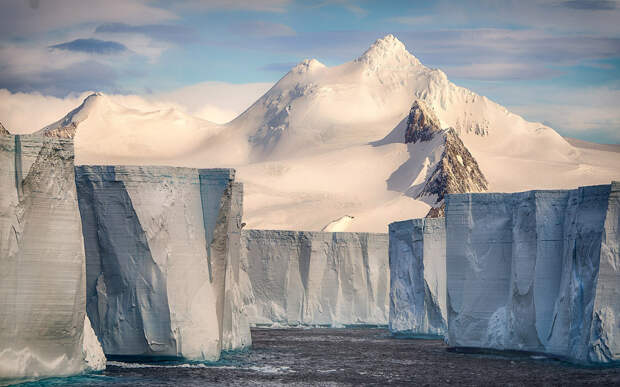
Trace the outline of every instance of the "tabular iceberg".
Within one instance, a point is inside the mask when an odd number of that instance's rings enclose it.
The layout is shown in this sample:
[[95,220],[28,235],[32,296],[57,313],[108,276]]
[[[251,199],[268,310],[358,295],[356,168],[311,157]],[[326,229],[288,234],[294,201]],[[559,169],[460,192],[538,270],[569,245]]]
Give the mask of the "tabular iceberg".
[[389,228],[390,300],[389,328],[393,334],[411,336],[444,336],[447,328],[446,295],[446,261],[445,248],[446,238],[444,218],[423,218],[392,223]]
[[44,377],[76,374],[88,370],[97,370],[105,368],[105,357],[88,321],[85,310],[85,261],[81,225],[75,191],[73,141],[32,136],[19,136],[1,135],[0,140],[0,382]]
[[249,345],[249,326],[244,324],[237,310],[227,309],[227,294],[234,294],[237,284],[227,280],[234,277],[235,252],[231,252],[229,230],[239,229],[240,217],[240,187],[233,184],[234,171],[227,169],[202,170],[166,167],[97,166],[78,166],[76,170],[76,181],[85,243],[87,279],[87,309],[95,331],[107,355],[128,356],[180,357],[196,360],[217,360],[223,347],[229,348],[239,345]]
[[277,326],[315,325],[332,326],[354,325],[358,324],[387,325],[389,309],[389,298],[388,238],[386,234],[251,230],[243,230],[242,235],[242,252],[243,268],[248,274],[255,302],[248,309],[248,317],[251,323],[258,325]]
[[584,187],[568,191],[534,191],[512,194],[461,194],[448,196],[446,215],[447,240],[446,245],[448,324],[448,338],[450,346],[520,350],[549,353],[582,363],[604,363],[620,360],[620,327],[616,320],[620,307],[620,250],[618,232],[620,220],[620,184],[615,182],[610,185]]

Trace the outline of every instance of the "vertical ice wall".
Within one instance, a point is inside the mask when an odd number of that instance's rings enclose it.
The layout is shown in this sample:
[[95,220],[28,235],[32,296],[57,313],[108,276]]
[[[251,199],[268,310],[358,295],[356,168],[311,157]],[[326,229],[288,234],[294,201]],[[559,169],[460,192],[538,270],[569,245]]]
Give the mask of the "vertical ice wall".
[[390,310],[389,327],[394,334],[412,336],[444,336],[447,328],[446,301],[446,295],[445,218],[423,218],[392,223],[389,227],[390,300]]
[[105,367],[105,359],[88,321],[85,311],[85,264],[83,242],[74,180],[73,163],[73,141],[32,136],[0,136],[0,380],[72,375],[90,369],[101,369]]
[[480,347],[545,352],[565,357],[577,362],[594,363],[616,361],[620,355],[619,334],[615,316],[620,310],[620,261],[618,245],[619,199],[620,185],[615,182],[610,185],[585,187],[570,191],[534,191],[512,194],[471,194],[449,195],[447,205],[447,243],[446,248],[448,301],[449,341],[450,346]]
[[263,325],[316,325],[337,326],[361,324],[387,325],[389,309],[389,298],[388,238],[385,234],[312,232],[256,230],[242,231],[242,266],[249,276],[255,302],[249,309],[248,316],[252,324]]
[[[229,223],[241,215],[239,192],[233,197],[234,170],[211,170],[165,167],[97,166],[76,166],[76,180],[86,248],[88,313],[106,354],[128,356],[181,357],[198,360],[217,360],[222,348],[237,345],[228,343],[239,336],[249,337],[249,327],[243,330],[240,323],[231,329],[232,311],[225,313],[227,291],[236,285],[227,280],[228,263],[233,260],[229,240]],[[238,341],[249,346],[249,338]]]

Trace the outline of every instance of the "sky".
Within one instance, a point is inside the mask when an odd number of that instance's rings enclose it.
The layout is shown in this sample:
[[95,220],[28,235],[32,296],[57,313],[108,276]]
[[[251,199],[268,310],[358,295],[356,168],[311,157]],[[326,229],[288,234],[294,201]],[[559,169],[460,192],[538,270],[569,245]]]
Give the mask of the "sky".
[[[565,136],[603,143],[620,143],[620,2],[613,0],[465,0],[461,1],[249,0],[184,0],[174,1],[140,0],[1,0],[0,5],[0,122],[35,126],[76,105],[87,91],[139,96],[152,100],[165,98],[181,105],[190,113],[218,122],[230,121],[297,63],[306,58],[315,58],[329,66],[341,64],[360,56],[377,38],[393,33],[425,65],[443,70],[454,83],[490,98],[529,120],[544,122]],[[35,118],[22,114],[35,107],[42,112]]]

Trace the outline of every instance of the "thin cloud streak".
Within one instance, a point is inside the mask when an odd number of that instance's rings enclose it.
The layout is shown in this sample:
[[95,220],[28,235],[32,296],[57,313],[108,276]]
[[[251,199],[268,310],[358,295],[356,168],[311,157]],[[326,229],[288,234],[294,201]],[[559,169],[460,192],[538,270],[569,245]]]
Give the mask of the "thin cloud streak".
[[119,54],[128,51],[126,46],[120,43],[112,41],[106,41],[92,38],[90,39],[77,39],[72,41],[50,46],[51,49],[55,49],[79,52],[91,54]]

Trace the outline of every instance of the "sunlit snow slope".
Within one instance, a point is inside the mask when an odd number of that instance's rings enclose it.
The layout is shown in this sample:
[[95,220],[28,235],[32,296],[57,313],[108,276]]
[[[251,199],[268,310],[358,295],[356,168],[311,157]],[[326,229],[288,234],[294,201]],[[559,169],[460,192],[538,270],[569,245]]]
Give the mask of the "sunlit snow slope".
[[571,145],[554,130],[539,123],[531,123],[484,97],[451,83],[442,71],[424,66],[392,34],[378,40],[359,58],[336,67],[328,67],[313,59],[299,63],[241,115],[227,125],[218,125],[186,115],[173,109],[147,112],[121,106],[110,97],[99,94],[89,97],[82,106],[45,130],[52,135],[54,130],[76,124],[76,163],[103,163],[162,164],[195,167],[234,167],[245,186],[245,217],[248,228],[317,230],[346,215],[353,217],[345,231],[386,232],[388,222],[425,216],[430,206],[406,194],[411,185],[387,185],[395,170],[407,171],[412,184],[420,184],[430,177],[430,166],[441,151],[441,140],[407,145],[404,139],[407,117],[414,101],[421,100],[433,111],[442,129],[453,128],[478,164],[487,181],[489,190],[510,192],[530,189],[571,188],[581,185],[608,183],[619,178],[620,153]]

